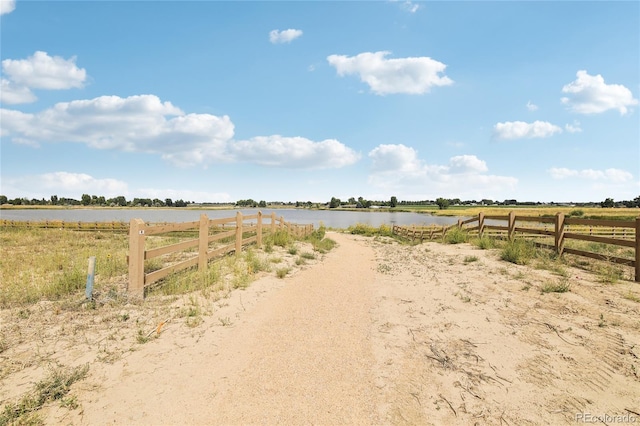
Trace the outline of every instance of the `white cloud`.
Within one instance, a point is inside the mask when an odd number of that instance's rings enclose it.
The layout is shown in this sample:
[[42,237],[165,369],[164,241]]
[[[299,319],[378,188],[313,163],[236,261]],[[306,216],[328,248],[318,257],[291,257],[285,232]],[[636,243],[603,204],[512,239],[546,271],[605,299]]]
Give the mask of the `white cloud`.
[[412,57],[393,59],[385,59],[391,52],[383,51],[373,53],[365,52],[352,57],[344,55],[331,55],[327,57],[329,64],[335,67],[339,76],[357,74],[362,82],[366,83],[376,95],[381,95],[402,93],[409,94],[421,94],[429,92],[432,86],[445,86],[453,84],[453,80],[443,74],[446,68],[445,64],[427,57]]
[[544,138],[549,137],[557,133],[562,133],[562,129],[558,126],[552,124],[548,122],[536,121],[532,123],[528,123],[520,121],[511,122],[497,123],[494,127],[494,137],[498,139],[504,139],[506,140],[528,138]]
[[633,175],[630,173],[624,170],[612,168],[601,170],[587,169],[579,170],[564,168],[550,168],[548,171],[552,178],[557,179],[577,178],[589,180],[604,181],[615,183],[628,182],[633,180]]
[[0,15],[2,15],[10,13],[14,10],[15,10],[15,0],[0,0]]
[[0,80],[0,103],[5,104],[21,104],[34,102],[38,99],[30,90],[28,87],[18,85],[4,78]]
[[568,106],[571,111],[582,114],[592,114],[601,113],[611,109],[618,110],[622,116],[628,112],[628,107],[638,104],[638,100],[633,98],[633,94],[629,89],[622,85],[614,84],[606,84],[602,75],[591,76],[585,70],[581,70],[576,73],[577,79],[562,88],[562,93],[569,95],[560,99],[563,103]]
[[316,142],[300,137],[262,136],[243,141],[233,141],[234,125],[228,116],[220,117],[208,114],[186,114],[169,102],[163,102],[155,95],[140,95],[123,98],[116,96],[104,96],[93,99],[59,103],[44,111],[32,114],[8,109],[0,109],[0,134],[16,143],[27,140],[31,143],[64,142],[82,143],[97,149],[112,149],[129,152],[141,152],[160,155],[164,159],[179,166],[206,165],[217,162],[251,162],[256,164],[275,167],[319,169],[341,167],[355,163],[360,155],[338,141],[332,139]]
[[485,161],[479,159],[473,155],[463,155],[452,157],[449,161],[449,171],[452,173],[482,173],[488,171],[488,168]]
[[532,101],[528,101],[526,105],[527,109],[530,111],[534,111],[538,110],[538,106],[532,103],[530,102]]
[[250,162],[266,166],[273,167],[315,169],[338,168],[353,164],[360,158],[359,154],[338,141],[333,139],[324,140],[320,142],[314,142],[302,137],[284,137],[279,135],[254,137],[248,140],[236,141],[229,144],[229,152],[237,161]]
[[288,29],[283,31],[275,30],[270,31],[269,35],[269,39],[271,43],[276,44],[290,43],[290,42],[303,35],[303,31],[296,29]]
[[372,170],[375,172],[399,171],[404,173],[421,171],[422,163],[418,158],[418,154],[416,150],[401,144],[397,145],[392,144],[388,145],[382,144],[370,151],[368,155],[372,161]]
[[576,120],[575,120],[573,124],[565,124],[565,130],[570,133],[578,133],[582,132],[582,128],[580,126],[580,122]]
[[128,191],[128,186],[125,182],[115,179],[110,178],[100,179],[84,173],[75,173],[61,171],[57,172],[35,175],[29,175],[16,178],[3,179],[3,191],[7,194],[15,194],[15,196],[40,199],[44,198],[48,199],[52,195],[57,195],[63,197],[78,199],[80,195],[84,193],[100,195],[107,197],[114,197],[120,195],[126,195]]
[[429,165],[419,158],[416,150],[401,144],[396,145],[380,145],[368,153],[373,163],[369,177],[369,184],[386,192],[398,192],[420,194],[426,198],[435,198],[442,196],[478,198],[487,193],[510,191],[514,190],[518,182],[517,178],[487,174],[488,168],[485,162],[473,155],[463,155],[450,158],[447,165]]
[[13,82],[18,85],[38,89],[46,89],[53,90],[75,88],[79,88],[83,87],[86,77],[86,71],[76,66],[76,58],[65,59],[58,56],[49,56],[46,52],[40,51],[36,51],[32,57],[20,60],[6,59],[2,61],[2,65],[3,73]]
[[180,165],[205,163],[220,158],[226,142],[233,137],[234,127],[228,116],[218,117],[207,114],[185,114],[169,102],[161,102],[159,98],[153,95],[141,95],[122,98],[115,96],[104,96],[88,100],[79,100],[57,104],[50,108],[38,113],[30,114],[4,109],[0,110],[2,117],[1,127],[3,135],[25,138],[43,143],[48,142],[70,142],[83,143],[98,149],[112,149],[160,154],[164,159]]
[[420,5],[414,3],[409,0],[407,0],[402,3],[402,8],[412,14],[418,11],[420,7]]

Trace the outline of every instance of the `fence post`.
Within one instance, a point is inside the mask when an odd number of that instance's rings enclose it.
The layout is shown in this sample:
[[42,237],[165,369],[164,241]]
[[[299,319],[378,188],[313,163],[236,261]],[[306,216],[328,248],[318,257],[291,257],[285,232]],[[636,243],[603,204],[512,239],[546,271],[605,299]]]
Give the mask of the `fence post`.
[[129,242],[129,275],[128,292],[131,296],[139,298],[144,298],[144,281],[145,277],[144,268],[145,238],[144,228],[146,223],[141,219],[131,219],[130,223]]
[[515,213],[514,211],[510,211],[508,217],[508,239],[511,240],[513,239],[515,230]]
[[555,223],[555,250],[558,255],[562,255],[563,250],[564,246],[564,235],[565,231],[564,218],[564,213],[557,213]]
[[479,230],[479,237],[482,238],[484,230],[484,213],[482,212],[480,212],[478,216],[478,218],[479,226],[478,224]]
[[640,217],[637,217],[635,223],[635,281],[640,283]]
[[280,220],[280,226],[279,224],[280,229],[284,229],[285,224],[284,219],[281,215]]
[[242,214],[241,212],[237,212],[236,219],[236,230],[235,253],[237,257],[241,252],[242,246],[242,241],[243,229],[242,231],[243,223]]
[[209,243],[208,239],[209,235],[209,220],[206,214],[200,214],[199,235],[199,253],[198,268],[199,272],[204,272],[207,270],[208,258],[207,252]]
[[257,246],[259,249],[262,245],[262,212],[258,210],[257,227],[257,239],[256,244],[257,242]]
[[272,212],[271,215],[271,223],[270,227],[272,236],[275,232],[276,228],[276,217],[275,212]]
[[457,224],[459,229],[462,228],[462,219],[458,219],[458,223]]

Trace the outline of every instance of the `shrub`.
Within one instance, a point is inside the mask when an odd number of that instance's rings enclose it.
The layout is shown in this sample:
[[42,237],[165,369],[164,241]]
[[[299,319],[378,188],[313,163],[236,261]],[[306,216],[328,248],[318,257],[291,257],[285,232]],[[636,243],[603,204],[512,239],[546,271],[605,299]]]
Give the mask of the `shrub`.
[[455,244],[464,243],[468,241],[469,237],[468,232],[458,227],[455,227],[448,230],[444,237],[444,242],[451,244]]
[[488,249],[492,249],[496,247],[496,243],[495,239],[488,237],[483,235],[482,237],[474,239],[472,243],[479,248],[484,250]]
[[521,239],[515,239],[506,243],[501,253],[501,259],[515,264],[524,265],[528,263],[535,255],[535,246],[531,242]]
[[570,291],[570,284],[566,279],[561,281],[553,282],[548,282],[542,285],[541,290],[542,293],[549,293],[551,292],[562,293]]

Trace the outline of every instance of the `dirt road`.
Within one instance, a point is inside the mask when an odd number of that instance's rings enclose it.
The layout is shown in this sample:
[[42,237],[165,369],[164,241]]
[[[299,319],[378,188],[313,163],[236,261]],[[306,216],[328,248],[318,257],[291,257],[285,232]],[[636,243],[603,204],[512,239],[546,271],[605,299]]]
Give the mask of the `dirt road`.
[[[89,376],[72,387],[76,409],[49,403],[43,414],[47,424],[208,425],[345,425],[531,425],[640,422],[640,285],[627,279],[605,284],[596,273],[542,259],[524,267],[500,261],[498,251],[481,250],[469,244],[449,245],[432,242],[410,247],[391,240],[329,233],[339,247],[281,280],[271,271],[244,290],[234,290],[221,300],[206,294],[183,296],[166,304],[127,305],[125,310],[110,312],[105,306],[96,312],[52,312],[50,303],[31,309],[28,318],[20,319],[20,311],[1,314],[11,321],[12,336],[36,336],[10,342],[1,357],[12,362],[0,383],[0,400],[12,400],[43,376],[43,362],[69,365],[90,364]],[[155,326],[161,318],[171,319],[156,338],[132,340],[136,329],[154,332]],[[561,283],[568,292],[548,291]]]

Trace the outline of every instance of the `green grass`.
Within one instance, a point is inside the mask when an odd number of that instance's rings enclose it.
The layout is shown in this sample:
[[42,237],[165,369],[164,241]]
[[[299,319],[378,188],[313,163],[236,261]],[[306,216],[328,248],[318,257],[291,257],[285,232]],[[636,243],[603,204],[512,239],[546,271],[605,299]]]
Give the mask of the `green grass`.
[[276,270],[276,276],[281,279],[283,279],[290,271],[290,269],[288,268],[280,268]]
[[469,237],[468,232],[463,229],[455,227],[448,230],[443,238],[444,242],[450,244],[454,244],[465,243],[469,241]]
[[0,294],[0,306],[5,307],[36,302],[40,300],[56,300],[76,292],[85,287],[87,276],[88,260],[92,255],[96,257],[95,281],[94,288],[100,291],[112,278],[126,275],[128,271],[126,256],[128,252],[128,240],[126,234],[107,232],[89,232],[57,229],[17,228],[0,228],[0,280],[2,287]]
[[475,262],[479,260],[480,259],[476,256],[466,256],[463,261],[466,264],[473,262]]
[[378,227],[374,227],[370,225],[366,224],[358,223],[359,224],[352,225],[347,228],[347,232],[354,235],[375,236],[392,236],[392,229],[390,226],[383,224]]
[[470,240],[471,243],[479,248],[484,250],[496,248],[497,247],[497,243],[495,239],[483,235],[481,238],[475,238]]
[[519,265],[527,265],[535,257],[536,253],[535,247],[532,242],[522,239],[515,239],[507,242],[503,247],[500,255],[501,259]]
[[60,367],[53,369],[48,377],[36,383],[34,389],[16,402],[6,404],[2,412],[0,412],[0,425],[5,425],[14,424],[18,425],[25,424],[43,424],[37,413],[43,405],[49,402],[60,400],[62,405],[71,408],[77,407],[77,403],[73,404],[74,399],[70,398],[65,398],[69,392],[72,384],[85,378],[88,372],[89,367],[88,364],[74,368],[68,368]]
[[544,283],[541,287],[541,293],[562,293],[570,291],[571,286],[568,280],[561,280],[553,282],[548,282]]

